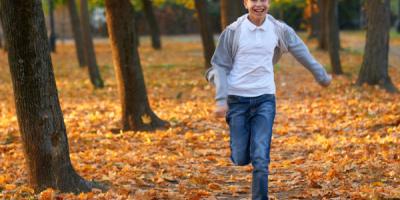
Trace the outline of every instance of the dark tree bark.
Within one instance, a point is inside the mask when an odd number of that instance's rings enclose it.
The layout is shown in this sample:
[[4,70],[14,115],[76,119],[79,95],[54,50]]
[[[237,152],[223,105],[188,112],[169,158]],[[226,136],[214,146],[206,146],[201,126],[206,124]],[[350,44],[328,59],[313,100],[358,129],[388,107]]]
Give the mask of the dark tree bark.
[[78,60],[80,68],[81,67],[85,67],[86,65],[85,55],[84,53],[83,38],[81,29],[81,25],[77,9],[75,0],[68,0],[68,7],[70,16],[71,24],[73,32],[76,50]]
[[338,75],[343,74],[342,68],[341,66],[339,50],[340,50],[340,36],[338,22],[338,1],[336,0],[327,0],[326,4],[327,2],[325,17],[326,27],[325,25],[327,35],[328,43],[328,48],[332,70],[333,73]]
[[[2,26],[0,22],[0,48],[3,48],[3,41],[2,43],[3,37],[3,35]],[[1,17],[0,20],[1,22]]]
[[89,21],[89,17],[88,4],[87,0],[80,0],[81,17],[81,21],[84,45],[85,59],[88,65],[88,67],[90,79],[92,83],[95,88],[103,88],[104,86],[103,80],[102,80],[99,69],[97,64],[95,52],[92,38],[90,26]]
[[140,24],[138,23],[140,19],[140,15],[133,9],[134,13],[135,23],[135,38],[136,46],[139,47],[140,45],[140,39],[139,30]]
[[63,116],[60,106],[53,72],[43,10],[40,0],[0,0],[0,11],[4,14],[2,19],[4,27],[6,39],[9,46],[9,52],[8,56],[12,81],[13,85],[16,110],[19,125],[26,159],[28,167],[29,181],[32,187],[38,192],[50,187],[57,189],[64,192],[74,192],[76,193],[90,191],[93,184],[86,181],[77,174],[73,168],[70,160],[68,142]]
[[400,0],[397,1],[397,8],[398,6],[397,10],[398,8],[397,12],[397,16],[396,29],[397,32],[400,33]]
[[320,10],[318,6],[318,0],[308,0],[307,3],[307,7],[309,14],[307,30],[308,36],[309,39],[313,38],[317,38],[320,33],[320,25],[319,21],[321,16]]
[[49,11],[50,27],[50,32],[49,41],[51,52],[56,52],[56,33],[55,29],[54,14],[54,0],[48,0],[49,7]]
[[[318,45],[319,49],[324,50],[328,50],[328,42],[327,29],[327,25],[325,22],[324,17],[320,17],[320,28],[319,41]],[[321,16],[325,16],[327,11],[327,5],[329,0],[318,0]]]
[[[2,43],[1,46],[1,49],[2,47],[4,51],[8,51],[8,47],[7,42],[5,38],[5,37],[4,33],[5,34],[4,30],[3,26],[4,27],[2,24],[2,16],[3,14],[4,13],[0,12],[0,29],[2,30],[1,34],[2,32],[2,35],[0,35],[0,43]],[[3,43],[1,42],[5,42]]]
[[397,88],[393,84],[389,76],[388,70],[389,44],[390,16],[390,0],[369,0],[365,2],[365,8],[367,19],[367,31],[365,52],[362,65],[358,77],[357,84],[360,85],[366,83],[370,85],[378,85],[390,92],[398,92]]
[[105,0],[106,9],[106,13],[108,29],[111,43],[114,66],[118,82],[119,92],[122,109],[122,122],[123,130],[153,130],[167,125],[167,122],[159,119],[151,109],[148,100],[144,79],[137,47],[135,43],[135,35],[136,33],[134,29],[135,25],[133,8],[129,0]]
[[200,27],[201,35],[203,47],[203,51],[205,62],[205,67],[207,68],[211,67],[211,59],[213,55],[215,49],[215,45],[213,35],[213,33],[208,22],[209,22],[209,20],[207,10],[207,2],[203,0],[195,0],[195,5],[198,17],[198,19]]
[[154,14],[152,2],[149,0],[142,0],[143,6],[143,10],[150,29],[152,41],[152,47],[155,49],[161,49],[161,44],[160,33],[158,23],[156,18]]
[[222,29],[224,29],[230,24],[236,20],[237,18],[241,16],[241,14],[245,13],[245,10],[243,5],[243,1],[237,0],[231,1],[233,0],[221,0],[220,3],[221,19],[221,23]]

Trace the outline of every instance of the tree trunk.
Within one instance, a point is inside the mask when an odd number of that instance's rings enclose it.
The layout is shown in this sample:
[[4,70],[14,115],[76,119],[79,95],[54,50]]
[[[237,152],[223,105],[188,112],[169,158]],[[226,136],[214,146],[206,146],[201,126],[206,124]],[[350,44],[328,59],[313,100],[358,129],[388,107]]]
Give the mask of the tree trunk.
[[306,13],[308,13],[307,19],[308,21],[307,31],[309,40],[310,39],[313,38],[317,38],[320,33],[320,24],[319,22],[321,14],[318,5],[318,0],[307,0]]
[[328,41],[328,49],[330,57],[331,64],[332,70],[333,73],[338,75],[343,74],[342,68],[341,66],[339,50],[340,50],[340,36],[338,24],[338,1],[336,0],[327,0],[326,12],[325,17],[326,27],[325,25]]
[[152,41],[152,47],[155,49],[161,49],[161,44],[160,33],[158,23],[154,14],[153,8],[151,0],[142,0],[143,6],[143,10],[150,29]]
[[136,34],[135,33],[135,38],[136,46],[139,47],[140,47],[140,39],[139,30],[140,24],[138,23],[140,19],[140,15],[133,9],[134,13],[135,23],[134,22],[135,26],[135,30],[134,30]]
[[26,159],[28,167],[29,181],[32,187],[38,192],[50,187],[57,189],[63,192],[73,192],[77,193],[91,191],[92,184],[86,181],[77,174],[73,168],[70,160],[68,142],[64,121],[58,98],[51,60],[44,16],[40,0],[0,0],[0,10],[3,14],[3,23],[7,42],[9,45],[9,52],[8,56],[14,92],[16,111],[22,139]]
[[203,51],[205,62],[205,67],[207,68],[211,67],[211,59],[213,55],[215,49],[215,45],[213,35],[213,33],[208,22],[209,22],[209,20],[207,12],[207,2],[203,0],[195,0],[195,5],[198,17],[198,19],[200,27],[202,41],[203,47]]
[[399,34],[400,32],[400,0],[397,1],[397,8],[398,6],[397,10],[398,8],[397,13],[397,17],[396,30]]
[[245,11],[243,8],[243,2],[239,0],[235,0],[233,4],[232,1],[233,0],[221,0],[220,3],[221,23],[222,29],[224,29],[230,24],[234,22],[241,14],[245,12]]
[[87,0],[80,0],[81,17],[81,21],[83,34],[84,49],[85,55],[85,59],[88,65],[88,67],[90,79],[92,83],[95,88],[103,88],[104,84],[102,79],[100,73],[97,63],[94,48],[91,32],[89,20],[89,17],[88,4]]
[[[320,30],[319,41],[318,45],[319,49],[324,50],[328,50],[328,44],[327,27],[326,29],[327,24],[325,22],[324,17],[320,17],[319,24],[320,22]],[[329,0],[318,0],[321,16],[325,16],[327,11],[327,5]]]
[[389,0],[369,0],[365,2],[365,8],[367,19],[367,31],[365,52],[357,83],[359,85],[366,83],[372,85],[378,85],[390,92],[398,92],[397,88],[393,84],[388,73],[388,63],[390,19],[390,4]]
[[50,27],[50,34],[49,41],[51,52],[56,52],[56,33],[55,29],[54,14],[54,0],[48,0],[49,7],[49,11]]
[[81,29],[81,25],[77,9],[75,0],[68,0],[68,7],[70,16],[71,24],[73,32],[76,50],[78,60],[79,64],[80,67],[84,67],[86,66],[86,62],[84,54],[83,38]]
[[146,91],[145,83],[141,66],[138,51],[135,42],[135,36],[136,32],[134,30],[135,25],[133,8],[129,0],[121,0],[117,1],[113,0],[105,0],[107,22],[111,45],[115,71],[118,82],[119,92],[122,109],[122,125],[124,131],[133,130],[153,130],[157,128],[166,126],[167,123],[158,118],[150,108]]
[[[2,43],[3,37],[3,32],[1,23],[0,24],[0,48],[3,48],[3,41]],[[0,20],[1,21],[1,17]]]

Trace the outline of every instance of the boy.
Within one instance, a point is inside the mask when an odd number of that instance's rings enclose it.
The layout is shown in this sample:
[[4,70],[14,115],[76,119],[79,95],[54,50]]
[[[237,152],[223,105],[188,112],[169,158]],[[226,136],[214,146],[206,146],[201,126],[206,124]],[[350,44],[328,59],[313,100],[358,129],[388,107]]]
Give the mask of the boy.
[[273,66],[280,58],[283,53],[289,52],[312,73],[319,84],[323,86],[328,86],[332,78],[325,70],[311,55],[308,49],[292,28],[268,15],[269,0],[243,0],[248,13],[239,18],[225,29],[221,35],[215,52],[211,61],[212,67],[206,73],[207,80],[216,86],[216,108],[215,113],[217,117],[226,117],[230,132],[231,161],[236,165],[243,166],[252,163],[253,167],[252,192],[252,200],[268,200],[268,168],[270,160],[270,148],[272,131],[275,115],[275,87]]

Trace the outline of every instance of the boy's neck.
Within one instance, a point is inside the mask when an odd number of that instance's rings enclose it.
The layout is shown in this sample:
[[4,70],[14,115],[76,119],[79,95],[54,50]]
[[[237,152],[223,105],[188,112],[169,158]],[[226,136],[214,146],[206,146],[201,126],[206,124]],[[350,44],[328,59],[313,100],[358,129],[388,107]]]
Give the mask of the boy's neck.
[[249,14],[248,17],[247,17],[251,23],[252,23],[257,26],[261,26],[264,22],[266,20],[266,16],[265,16],[261,19],[255,18],[257,19],[253,19]]

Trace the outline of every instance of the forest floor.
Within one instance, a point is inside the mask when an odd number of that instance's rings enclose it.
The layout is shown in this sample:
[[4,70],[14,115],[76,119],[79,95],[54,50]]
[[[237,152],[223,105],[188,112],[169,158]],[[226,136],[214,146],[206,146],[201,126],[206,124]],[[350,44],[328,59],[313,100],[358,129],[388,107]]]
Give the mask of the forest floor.
[[[233,166],[229,159],[229,133],[224,120],[213,118],[214,90],[205,80],[201,44],[197,36],[163,37],[163,51],[151,50],[148,38],[143,39],[140,49],[141,59],[151,106],[158,115],[171,123],[170,129],[151,132],[113,132],[120,127],[121,111],[111,55],[111,49],[107,42],[96,42],[97,59],[106,85],[104,89],[92,89],[86,70],[78,67],[74,46],[69,43],[58,43],[57,52],[52,57],[60,99],[68,134],[71,160],[78,173],[88,180],[94,180],[109,185],[109,190],[105,192],[96,189],[89,193],[77,195],[60,193],[49,189],[39,194],[34,194],[27,181],[27,171],[17,122],[6,52],[0,52],[0,199],[174,199],[250,199],[251,166],[241,167]],[[400,94],[389,94],[375,86],[358,87],[354,85],[362,61],[364,34],[359,32],[345,32],[341,34],[342,45],[341,58],[345,76],[335,76],[331,87],[323,88],[316,83],[310,73],[287,54],[276,67],[277,111],[272,144],[269,183],[269,191],[272,199],[400,199]],[[391,38],[390,75],[396,86],[400,89],[400,36]],[[324,52],[316,50],[316,41],[307,41],[312,53],[330,71],[328,55]]]

